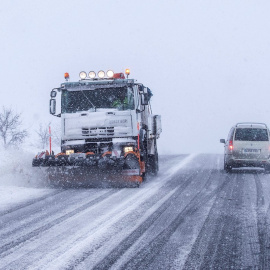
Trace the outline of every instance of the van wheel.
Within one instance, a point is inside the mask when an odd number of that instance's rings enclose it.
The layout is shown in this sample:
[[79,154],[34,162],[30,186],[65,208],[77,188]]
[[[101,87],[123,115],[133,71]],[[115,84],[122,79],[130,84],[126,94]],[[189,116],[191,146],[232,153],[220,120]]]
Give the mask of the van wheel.
[[224,163],[224,169],[226,173],[231,173],[232,171],[232,166],[231,166],[226,163]]
[[270,165],[266,165],[265,168],[265,173],[270,173]]

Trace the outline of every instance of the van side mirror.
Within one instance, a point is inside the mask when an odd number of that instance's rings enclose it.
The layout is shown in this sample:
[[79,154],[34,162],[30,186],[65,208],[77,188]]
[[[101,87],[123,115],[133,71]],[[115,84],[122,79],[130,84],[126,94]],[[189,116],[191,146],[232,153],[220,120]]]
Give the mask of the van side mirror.
[[220,143],[224,143],[225,145],[225,142],[226,144],[225,139],[220,139]]
[[55,115],[56,111],[56,100],[54,99],[50,99],[50,114]]

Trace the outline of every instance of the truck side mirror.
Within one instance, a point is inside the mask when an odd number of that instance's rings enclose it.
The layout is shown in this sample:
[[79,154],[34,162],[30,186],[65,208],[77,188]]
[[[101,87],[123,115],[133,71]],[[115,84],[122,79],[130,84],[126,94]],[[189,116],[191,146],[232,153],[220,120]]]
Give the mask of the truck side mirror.
[[50,94],[51,98],[55,98],[57,94],[58,93],[54,90],[52,90]]
[[220,143],[224,143],[225,145],[225,142],[226,144],[225,139],[220,139]]
[[149,100],[148,95],[148,93],[145,93],[141,94],[141,104],[144,105],[148,105]]
[[56,111],[56,100],[54,99],[50,99],[50,114],[55,115]]

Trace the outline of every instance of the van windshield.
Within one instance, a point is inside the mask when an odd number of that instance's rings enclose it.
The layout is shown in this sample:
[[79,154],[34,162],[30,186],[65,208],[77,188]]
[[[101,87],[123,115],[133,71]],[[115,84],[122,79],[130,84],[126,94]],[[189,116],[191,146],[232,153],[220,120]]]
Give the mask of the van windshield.
[[240,129],[236,129],[235,136],[235,140],[238,141],[268,141],[268,134],[267,129],[246,128],[238,128]]

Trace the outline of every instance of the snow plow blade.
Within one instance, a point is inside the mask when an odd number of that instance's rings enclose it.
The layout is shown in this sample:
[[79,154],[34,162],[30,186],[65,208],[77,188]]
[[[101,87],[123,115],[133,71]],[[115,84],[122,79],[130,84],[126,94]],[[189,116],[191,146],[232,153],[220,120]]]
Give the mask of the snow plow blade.
[[68,156],[63,154],[54,155],[50,155],[45,152],[43,154],[39,154],[33,159],[32,164],[33,167],[40,167],[44,172],[49,183],[53,185],[66,186],[88,186],[103,187],[107,185],[118,186],[139,186],[143,180],[143,172],[144,166],[134,154],[130,154],[124,157],[119,158],[113,157],[109,154],[100,156],[99,155],[80,153],[76,153]]
[[85,167],[50,167],[46,169],[46,173],[48,178],[49,183],[54,186],[78,186],[101,187],[121,187],[132,186],[138,187],[142,181],[142,177],[139,175],[133,175],[125,174],[125,172],[113,171],[107,172]]

